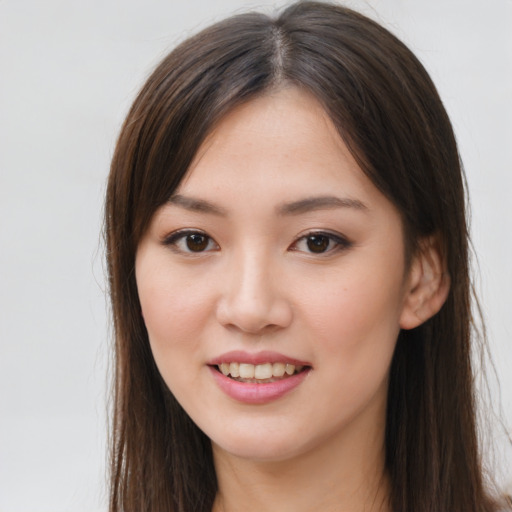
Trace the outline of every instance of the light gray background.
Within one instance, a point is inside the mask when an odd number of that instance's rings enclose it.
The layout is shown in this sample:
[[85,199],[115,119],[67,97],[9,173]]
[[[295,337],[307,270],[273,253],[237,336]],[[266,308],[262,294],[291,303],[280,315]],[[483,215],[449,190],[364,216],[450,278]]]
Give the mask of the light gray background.
[[[207,24],[232,12],[260,6],[268,11],[283,2],[228,0],[190,0],[186,2],[155,0],[0,0],[0,512],[105,511],[105,429],[108,322],[105,307],[103,257],[100,235],[102,202],[109,162],[121,121],[147,73],[175,43]],[[407,42],[431,72],[454,123],[467,172],[473,208],[473,234],[482,277],[476,282],[488,321],[491,348],[501,384],[506,423],[512,425],[512,315],[511,307],[512,197],[511,120],[512,106],[512,0],[372,0],[347,2],[380,21]],[[503,435],[498,432],[498,452],[510,461]],[[510,481],[510,473],[499,477],[502,482]]]

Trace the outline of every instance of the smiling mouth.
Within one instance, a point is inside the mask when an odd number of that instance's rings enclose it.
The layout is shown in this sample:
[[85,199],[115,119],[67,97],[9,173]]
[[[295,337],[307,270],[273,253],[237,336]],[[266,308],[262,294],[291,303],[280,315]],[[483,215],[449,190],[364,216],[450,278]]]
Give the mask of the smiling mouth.
[[233,362],[228,363],[224,362],[215,366],[220,373],[236,381],[246,383],[261,383],[261,384],[274,382],[285,379],[309,369],[309,366],[304,366],[277,362],[275,363],[253,364]]

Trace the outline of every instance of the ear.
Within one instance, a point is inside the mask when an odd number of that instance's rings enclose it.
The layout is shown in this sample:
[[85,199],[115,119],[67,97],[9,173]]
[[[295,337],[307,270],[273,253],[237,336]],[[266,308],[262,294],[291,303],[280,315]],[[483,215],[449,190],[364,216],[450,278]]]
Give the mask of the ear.
[[406,284],[404,303],[400,320],[400,328],[405,329],[411,329],[420,325],[436,314],[446,301],[450,287],[450,279],[446,269],[446,265],[439,242],[437,237],[433,236],[422,240],[416,253],[411,263]]

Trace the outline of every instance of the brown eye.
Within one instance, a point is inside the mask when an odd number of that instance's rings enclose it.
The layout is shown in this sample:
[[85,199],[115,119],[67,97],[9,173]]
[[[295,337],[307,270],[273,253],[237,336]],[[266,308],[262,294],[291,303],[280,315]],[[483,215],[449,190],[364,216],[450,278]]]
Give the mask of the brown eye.
[[192,252],[199,252],[203,251],[207,248],[209,241],[209,237],[205,235],[199,234],[189,234],[186,238],[186,245],[188,249]]
[[307,237],[306,243],[308,248],[310,252],[315,253],[322,253],[329,249],[330,244],[331,240],[328,236],[324,235],[311,235]]
[[312,255],[324,255],[333,254],[339,251],[349,250],[352,246],[352,242],[350,241],[344,236],[338,233],[328,232],[311,232],[299,238],[290,246],[290,250],[305,253]]
[[206,253],[219,250],[219,247],[215,240],[202,231],[180,230],[171,234],[163,240],[163,244],[179,254]]

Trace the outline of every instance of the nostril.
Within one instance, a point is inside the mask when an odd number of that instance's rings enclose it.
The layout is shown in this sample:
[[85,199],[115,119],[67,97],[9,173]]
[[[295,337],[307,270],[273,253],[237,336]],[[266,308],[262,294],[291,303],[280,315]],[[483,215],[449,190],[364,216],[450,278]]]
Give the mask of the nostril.
[[292,311],[290,306],[282,299],[275,299],[267,304],[246,301],[242,302],[238,301],[232,302],[225,301],[219,304],[216,313],[216,317],[219,323],[227,328],[237,330],[246,334],[254,334],[259,335],[271,333],[275,331],[289,326],[292,320]]

